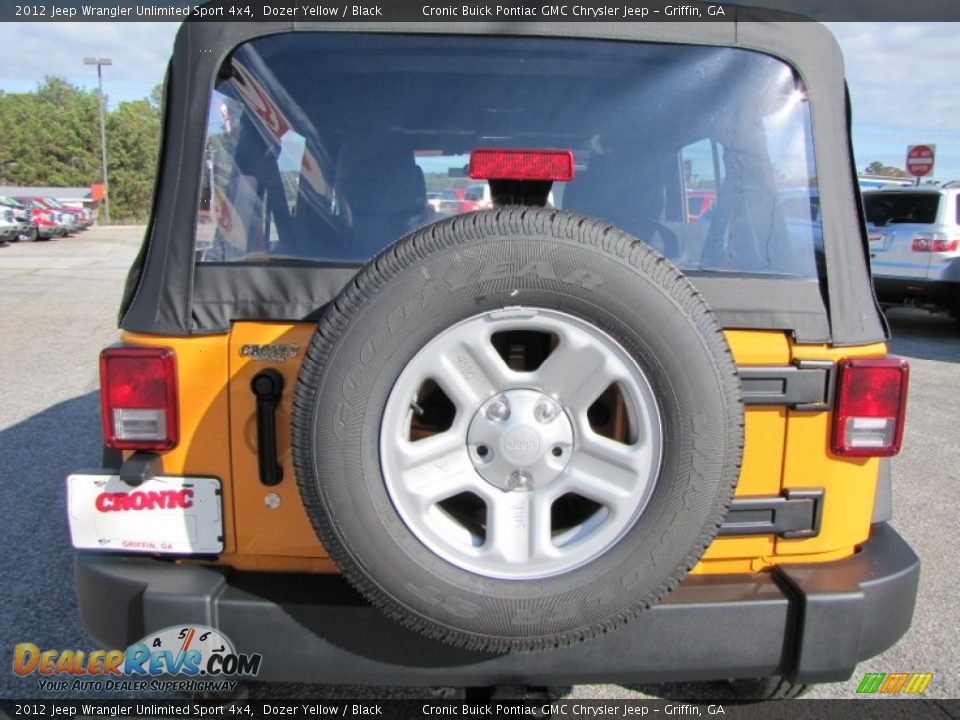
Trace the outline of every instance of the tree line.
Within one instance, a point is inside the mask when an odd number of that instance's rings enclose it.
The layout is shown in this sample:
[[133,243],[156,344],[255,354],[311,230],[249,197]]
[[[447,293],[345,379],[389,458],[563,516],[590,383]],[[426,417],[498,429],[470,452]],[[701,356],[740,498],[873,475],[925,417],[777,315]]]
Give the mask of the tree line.
[[[0,93],[0,184],[23,186],[86,187],[101,181],[101,156],[97,91],[81,89],[60,77],[46,77],[32,93]],[[148,98],[120,103],[112,109],[108,107],[105,119],[111,215],[115,221],[145,221],[149,214],[159,147],[161,86],[157,86]]]
[[867,166],[864,170],[864,174],[888,177],[898,177],[909,178],[912,176],[904,170],[900,168],[892,166],[888,166],[879,161],[874,161]]

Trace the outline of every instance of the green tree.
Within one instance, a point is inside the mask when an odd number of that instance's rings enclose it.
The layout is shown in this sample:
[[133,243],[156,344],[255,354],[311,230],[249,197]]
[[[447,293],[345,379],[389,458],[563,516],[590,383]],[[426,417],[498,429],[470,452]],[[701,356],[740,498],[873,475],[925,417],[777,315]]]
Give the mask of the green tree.
[[85,186],[98,177],[99,137],[97,131],[97,94],[82,90],[61,78],[47,76],[34,93],[3,94],[0,98],[0,178],[7,184],[28,185]]
[[148,98],[147,98],[151,106],[160,117],[162,110],[164,93],[165,91],[165,83],[159,83],[153,87]]
[[[33,93],[0,93],[0,183],[11,185],[65,187],[87,187],[101,180],[101,158],[99,124],[99,103],[97,91],[85,91],[58,77],[46,77]],[[146,100],[122,103],[106,115],[107,148],[112,215],[118,219],[144,220],[149,214],[159,144],[162,85],[157,85]]]
[[141,221],[146,220],[149,214],[159,148],[160,126],[159,115],[148,99],[121,103],[116,110],[110,113],[107,122],[107,143],[109,170],[111,213],[114,218]]
[[892,177],[909,177],[909,174],[904,170],[896,167],[884,165],[881,161],[874,161],[865,168],[865,174]]

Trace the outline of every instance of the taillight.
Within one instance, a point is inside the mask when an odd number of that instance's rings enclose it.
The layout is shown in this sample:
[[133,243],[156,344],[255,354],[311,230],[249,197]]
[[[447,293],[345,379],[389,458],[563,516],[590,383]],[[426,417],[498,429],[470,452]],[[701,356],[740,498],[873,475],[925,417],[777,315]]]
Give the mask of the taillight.
[[551,181],[571,181],[574,176],[574,160],[572,151],[560,150],[537,150],[480,148],[473,151],[470,156],[469,175],[471,179],[498,180]]
[[944,233],[918,233],[912,238],[911,249],[914,252],[956,252],[960,247],[960,240],[955,239],[951,240]]
[[171,349],[136,346],[116,346],[103,350],[100,357],[101,403],[105,443],[109,448],[139,450],[167,450],[177,446],[179,431],[175,355]]
[[899,452],[902,440],[909,372],[909,364],[901,358],[888,357],[879,359],[856,358],[840,360],[838,370],[832,449],[835,454],[843,456],[864,457],[891,456]]

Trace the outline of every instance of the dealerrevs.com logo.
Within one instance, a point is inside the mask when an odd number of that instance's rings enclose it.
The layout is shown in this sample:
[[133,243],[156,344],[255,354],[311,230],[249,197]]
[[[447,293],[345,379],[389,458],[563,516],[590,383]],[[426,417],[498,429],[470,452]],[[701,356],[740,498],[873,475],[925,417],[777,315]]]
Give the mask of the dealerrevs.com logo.
[[42,650],[33,643],[20,643],[14,647],[13,672],[22,677],[37,675],[39,689],[47,691],[142,691],[217,692],[232,691],[236,684],[235,677],[255,677],[260,671],[262,655],[237,653],[231,641],[222,633],[210,627],[201,625],[184,625],[167,628],[147,636],[123,650],[99,650],[88,652],[80,650]]

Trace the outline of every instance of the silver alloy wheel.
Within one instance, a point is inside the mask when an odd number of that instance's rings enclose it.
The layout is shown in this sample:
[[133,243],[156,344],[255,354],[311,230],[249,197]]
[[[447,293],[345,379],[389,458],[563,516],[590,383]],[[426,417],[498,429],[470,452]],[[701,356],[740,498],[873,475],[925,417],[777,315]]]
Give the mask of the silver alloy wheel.
[[[537,579],[562,574],[587,563],[616,544],[643,513],[658,477],[663,452],[660,409],[645,374],[625,349],[606,332],[572,315],[549,309],[514,307],[475,315],[442,332],[425,345],[402,370],[388,398],[380,430],[381,467],[387,490],[403,522],[424,545],[453,565],[484,576],[506,579]],[[495,348],[494,335],[515,330],[552,335],[553,347],[539,366],[529,372],[512,370]],[[450,426],[424,439],[411,439],[411,427],[422,387],[432,380],[456,409]],[[596,433],[587,410],[613,385],[623,399],[628,433],[624,443]],[[575,500],[588,509],[565,523],[558,522],[557,504]],[[450,510],[452,502],[472,497],[475,519]]]

